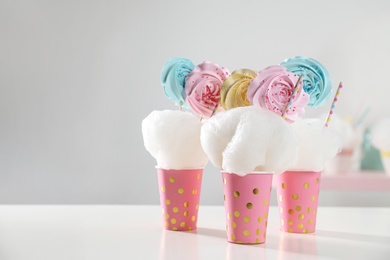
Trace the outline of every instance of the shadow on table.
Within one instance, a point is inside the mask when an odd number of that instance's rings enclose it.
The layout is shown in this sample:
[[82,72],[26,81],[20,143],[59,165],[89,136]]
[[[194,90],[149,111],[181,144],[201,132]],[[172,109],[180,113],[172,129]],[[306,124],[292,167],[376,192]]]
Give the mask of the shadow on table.
[[219,238],[226,240],[226,231],[222,230],[207,228],[198,227],[196,231],[193,234],[208,236],[212,237]]
[[302,256],[306,256],[310,259],[315,259],[323,257],[327,257],[337,259],[389,259],[390,253],[390,238],[381,236],[357,234],[332,231],[317,230],[314,234],[298,234],[282,233],[278,236],[274,235],[267,236],[266,248],[278,251],[278,259],[289,259],[292,257],[291,253]]
[[279,259],[287,259],[291,256],[285,253],[298,253],[304,255],[316,256],[319,255],[317,245],[317,238],[312,234],[293,234],[281,232],[279,238],[271,236],[267,238],[268,241],[267,248],[273,248],[277,250]]
[[199,251],[198,240],[196,236],[193,235],[197,233],[194,231],[184,232],[178,231],[164,230],[162,234],[160,246],[159,256],[158,260],[182,259],[186,259],[190,260],[194,259],[199,259]]
[[[390,253],[390,237],[352,233],[333,231],[317,230],[315,235],[321,246],[320,254],[326,256],[334,258],[347,259],[389,259]],[[332,250],[325,250],[330,249]]]
[[367,243],[367,242],[383,244],[390,245],[390,237],[378,236],[374,235],[370,235],[354,233],[350,233],[334,231],[317,230],[315,234],[318,237],[324,237],[338,239],[348,240],[352,242],[362,242]]

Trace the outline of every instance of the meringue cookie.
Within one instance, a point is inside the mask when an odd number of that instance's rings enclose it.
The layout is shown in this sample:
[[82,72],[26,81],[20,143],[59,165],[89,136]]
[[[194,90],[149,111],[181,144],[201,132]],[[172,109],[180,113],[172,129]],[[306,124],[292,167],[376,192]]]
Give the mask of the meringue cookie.
[[206,61],[201,64],[195,67],[193,71],[187,76],[185,87],[185,91],[187,95],[186,102],[195,114],[197,114],[204,118],[208,118],[212,116],[214,112],[219,106],[220,94],[221,88],[224,81],[230,74],[228,70],[224,67],[220,67],[216,64]]
[[[291,73],[287,72],[284,67],[277,65],[273,65],[260,70],[258,76],[254,79],[252,81],[248,88],[247,96],[251,104],[267,109],[279,115],[282,115],[288,103],[291,102],[290,108],[285,113],[285,117],[288,122],[293,122],[303,115],[305,112],[305,107],[310,99],[309,95],[302,90],[298,92],[292,100],[289,99],[293,93],[299,77]],[[303,85],[302,80],[299,84]]]
[[250,105],[247,95],[248,88],[251,82],[257,75],[257,73],[251,70],[247,69],[240,69],[233,72],[225,81],[222,86],[221,93],[221,103],[222,107],[226,110],[237,107],[248,106]]
[[175,102],[176,106],[182,106],[188,108],[187,104],[185,102],[186,97],[185,88],[185,80],[189,74],[194,68],[194,64],[188,59],[179,57],[176,57],[169,60],[164,64],[161,75],[161,83],[164,89],[165,95]]
[[310,106],[317,107],[322,105],[331,97],[332,87],[332,82],[329,73],[323,65],[319,62],[314,59],[302,56],[295,56],[297,57],[290,58],[283,61],[280,65],[284,67],[289,71],[299,76],[303,73],[303,87],[304,91],[310,95],[310,100],[308,104]]

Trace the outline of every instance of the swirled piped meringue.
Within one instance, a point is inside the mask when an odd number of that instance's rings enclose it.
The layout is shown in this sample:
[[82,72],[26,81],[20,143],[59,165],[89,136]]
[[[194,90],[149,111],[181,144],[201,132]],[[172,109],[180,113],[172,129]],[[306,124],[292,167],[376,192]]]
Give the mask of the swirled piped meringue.
[[[292,95],[298,80],[298,77],[292,73],[287,72],[284,67],[277,65],[273,65],[260,70],[258,76],[254,79],[252,81],[248,88],[247,97],[252,105],[267,109],[279,115],[282,115],[289,101],[291,102],[290,108],[285,113],[286,120],[289,122],[294,122],[305,113],[305,107],[309,100],[310,96],[301,89],[291,101],[290,99],[291,95]],[[302,86],[302,80],[299,84]]]
[[329,73],[325,67],[319,62],[314,59],[302,56],[295,56],[297,57],[290,58],[283,61],[280,65],[284,67],[289,71],[299,76],[303,73],[303,79],[302,77],[304,91],[310,95],[310,100],[308,104],[310,106],[317,107],[323,105],[331,96],[332,86],[332,82]]
[[178,57],[176,57],[169,60],[164,64],[161,75],[161,83],[164,89],[165,95],[175,102],[176,105],[181,106],[188,108],[187,104],[185,102],[186,97],[185,88],[185,81],[190,72],[194,69],[194,65],[189,59]]
[[222,107],[226,110],[237,107],[249,106],[250,103],[247,97],[247,91],[252,79],[253,79],[257,76],[257,72],[247,69],[240,69],[234,71],[224,82],[221,89],[221,103]]
[[225,80],[230,74],[228,70],[224,67],[220,67],[216,64],[206,61],[201,64],[195,67],[192,72],[188,76],[185,85],[185,91],[187,96],[186,101],[187,105],[191,108],[194,113],[199,115],[204,118],[208,118],[212,116],[214,112],[218,107],[220,98],[220,92],[222,85]]

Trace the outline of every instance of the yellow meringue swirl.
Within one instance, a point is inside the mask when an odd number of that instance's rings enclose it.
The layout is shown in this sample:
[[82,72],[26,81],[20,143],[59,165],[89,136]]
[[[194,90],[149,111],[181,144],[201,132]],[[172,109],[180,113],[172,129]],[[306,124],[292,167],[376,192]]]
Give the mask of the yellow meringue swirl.
[[252,79],[256,77],[257,73],[249,69],[240,69],[234,71],[224,82],[221,89],[221,103],[222,107],[226,110],[231,109],[237,107],[249,106],[251,104],[247,98],[247,91]]

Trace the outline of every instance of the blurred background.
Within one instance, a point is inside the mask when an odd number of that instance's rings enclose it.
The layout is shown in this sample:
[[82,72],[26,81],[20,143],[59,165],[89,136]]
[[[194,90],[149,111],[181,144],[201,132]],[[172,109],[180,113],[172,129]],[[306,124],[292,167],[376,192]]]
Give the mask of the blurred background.
[[[324,206],[390,206],[390,186],[376,189],[376,183],[386,181],[378,151],[371,147],[369,128],[380,119],[390,116],[390,87],[385,76],[389,74],[390,47],[390,2],[385,0],[357,1],[258,1],[252,0],[230,1],[139,1],[135,0],[89,1],[0,0],[0,204],[159,204],[155,161],[144,148],[141,131],[141,122],[152,110],[177,109],[164,94],[160,82],[160,72],[165,61],[174,56],[187,57],[197,64],[209,59],[232,70],[243,68],[258,70],[293,56],[302,55],[317,59],[326,66],[332,76],[334,91],[341,80],[345,85],[336,109],[340,119],[352,126],[358,140],[353,147],[354,159],[337,158],[325,175],[319,203]],[[223,205],[221,176],[218,170],[209,163],[205,170],[201,198],[201,204]],[[369,191],[359,184],[347,190],[336,185],[341,181],[359,182],[361,173],[372,174],[373,182],[368,181]],[[332,104],[328,103],[322,109],[309,109],[307,116],[318,116],[326,112]]]

